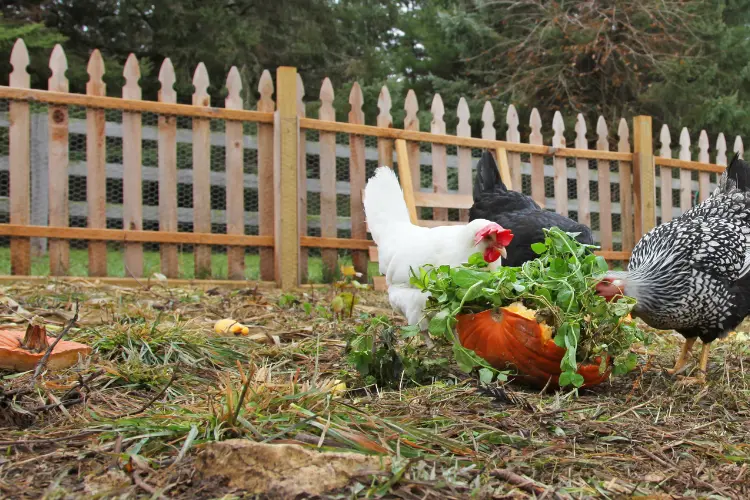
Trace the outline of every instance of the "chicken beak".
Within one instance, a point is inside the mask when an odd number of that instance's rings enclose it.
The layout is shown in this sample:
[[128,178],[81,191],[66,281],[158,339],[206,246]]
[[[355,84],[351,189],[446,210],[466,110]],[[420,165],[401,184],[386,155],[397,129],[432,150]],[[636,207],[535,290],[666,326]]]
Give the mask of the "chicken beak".
[[501,256],[503,259],[507,259],[507,251],[505,247],[500,247],[499,250],[499,252]]

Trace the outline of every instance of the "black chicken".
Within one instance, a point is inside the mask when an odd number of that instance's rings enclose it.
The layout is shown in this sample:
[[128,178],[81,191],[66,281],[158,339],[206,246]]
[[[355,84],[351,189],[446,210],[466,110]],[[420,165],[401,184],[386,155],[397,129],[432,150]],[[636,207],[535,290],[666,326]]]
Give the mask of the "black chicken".
[[635,298],[637,303],[632,313],[654,328],[665,330],[675,330],[687,338],[674,367],[667,373],[676,374],[684,371],[688,355],[698,337],[703,342],[698,380],[705,381],[710,342],[718,338],[722,338],[739,325],[750,312],[750,198],[750,166],[736,155],[721,177],[719,185],[711,197],[669,222],[656,227],[644,236],[635,246],[626,272],[611,272],[596,286],[599,294],[610,300],[621,294]]
[[511,230],[515,236],[506,249],[508,255],[502,262],[504,266],[517,267],[537,257],[531,249],[532,244],[544,241],[543,229],[556,226],[567,232],[578,233],[577,240],[585,244],[593,244],[592,234],[589,228],[559,214],[541,209],[529,196],[507,189],[501,179],[495,160],[489,152],[485,151],[478,163],[473,195],[474,203],[469,212],[470,220],[485,219],[495,222],[503,227]]

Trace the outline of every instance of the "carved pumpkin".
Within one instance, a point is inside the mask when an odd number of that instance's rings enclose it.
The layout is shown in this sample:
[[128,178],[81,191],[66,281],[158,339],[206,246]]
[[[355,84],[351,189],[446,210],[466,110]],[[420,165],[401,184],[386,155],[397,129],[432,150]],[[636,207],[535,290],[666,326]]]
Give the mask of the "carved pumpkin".
[[[520,304],[514,304],[509,307],[500,308],[499,312],[489,310],[474,314],[457,315],[457,329],[462,346],[472,350],[494,367],[501,370],[515,370],[515,379],[536,387],[544,387],[549,380],[549,388],[559,388],[560,364],[566,351],[555,344],[552,338],[552,328],[545,324],[537,322],[533,317],[533,311],[527,309]],[[578,373],[584,377],[584,387],[596,385],[607,379],[610,375],[611,367],[603,373],[599,373],[600,358],[593,363],[579,364]]]

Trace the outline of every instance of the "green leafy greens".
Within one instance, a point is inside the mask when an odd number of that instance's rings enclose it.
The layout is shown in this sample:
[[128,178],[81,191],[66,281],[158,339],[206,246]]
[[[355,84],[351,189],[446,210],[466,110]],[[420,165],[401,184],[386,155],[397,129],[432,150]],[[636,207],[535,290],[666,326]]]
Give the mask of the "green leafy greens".
[[647,342],[646,334],[625,318],[635,305],[635,300],[626,296],[614,302],[608,302],[596,293],[595,286],[598,277],[608,269],[606,261],[592,252],[593,246],[580,244],[573,235],[555,227],[545,231],[545,242],[532,245],[532,249],[539,257],[517,268],[501,267],[492,273],[486,270],[487,264],[480,253],[471,256],[468,263],[456,268],[427,266],[419,269],[418,274],[412,270],[411,284],[431,294],[425,312],[431,316],[429,330],[432,335],[448,338],[454,342],[454,357],[463,370],[469,371],[476,366],[481,367],[480,379],[492,378],[491,369],[471,351],[460,346],[453,333],[457,315],[488,310],[520,301],[555,329],[554,342],[567,351],[561,362],[560,386],[580,387],[585,380],[577,371],[578,363],[601,357],[600,370],[605,371],[606,353],[614,362],[613,374],[618,375],[626,373],[636,366],[636,356],[628,350],[635,342]]

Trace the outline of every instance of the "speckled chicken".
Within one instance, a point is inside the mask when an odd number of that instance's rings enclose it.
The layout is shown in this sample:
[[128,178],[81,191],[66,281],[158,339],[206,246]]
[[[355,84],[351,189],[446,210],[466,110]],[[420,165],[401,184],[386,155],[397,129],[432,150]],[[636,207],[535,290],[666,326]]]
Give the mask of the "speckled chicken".
[[632,315],[642,318],[650,327],[665,330],[675,330],[685,337],[686,341],[673,369],[667,371],[672,375],[684,371],[688,356],[696,340],[700,338],[703,344],[700,359],[698,380],[705,380],[710,343],[718,338],[722,338],[739,325],[750,311],[750,166],[736,155],[722,176],[718,187],[710,197],[672,221],[658,226],[645,235],[635,246],[626,272],[611,272],[597,286],[598,293],[610,300],[621,294],[635,298],[637,302]]

